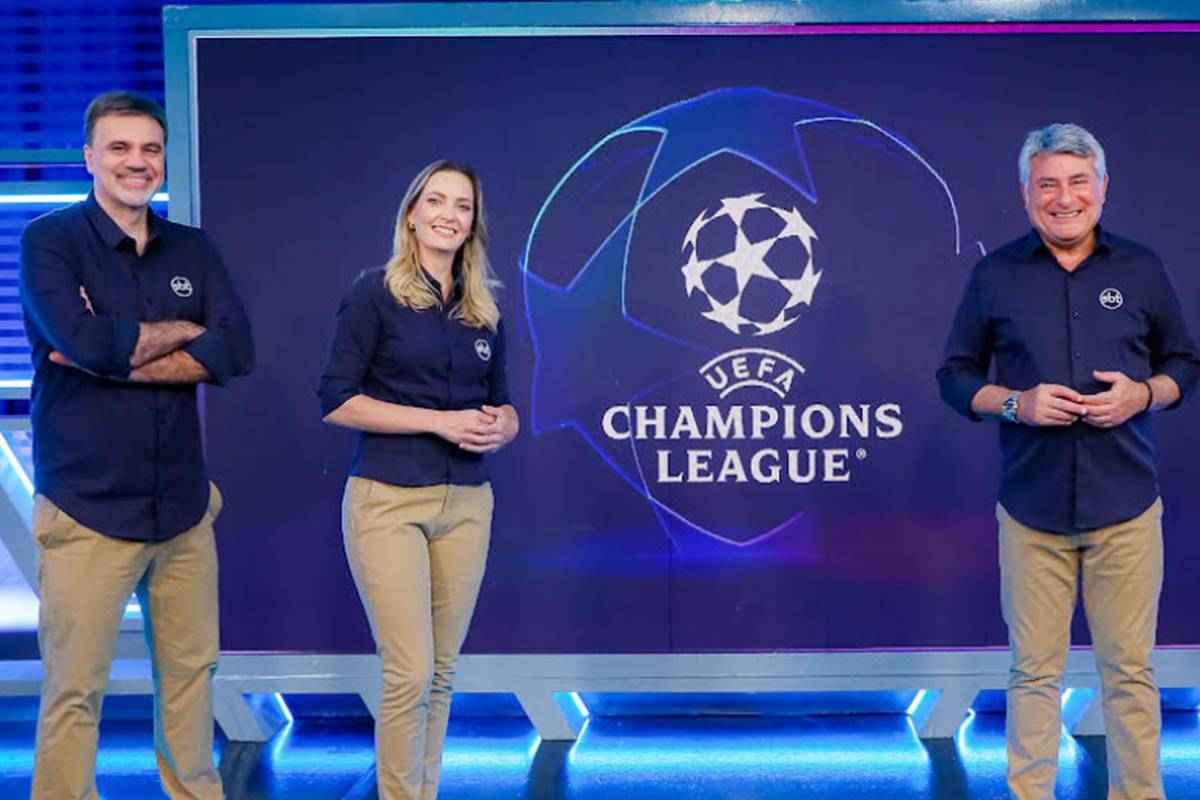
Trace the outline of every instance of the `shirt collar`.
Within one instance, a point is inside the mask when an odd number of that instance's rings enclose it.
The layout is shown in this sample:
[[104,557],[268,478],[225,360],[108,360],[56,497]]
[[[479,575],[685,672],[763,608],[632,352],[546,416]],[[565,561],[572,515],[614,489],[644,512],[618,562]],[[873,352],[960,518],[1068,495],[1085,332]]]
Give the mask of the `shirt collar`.
[[[1023,253],[1031,258],[1037,255],[1052,256],[1036,228],[1031,228],[1023,240],[1022,249]],[[1096,233],[1096,244],[1093,254],[1103,252],[1111,252],[1113,244],[1108,232],[1098,223],[1095,229]]]
[[[86,215],[101,238],[110,249],[116,249],[128,239],[132,243],[132,238],[127,235],[99,204],[95,197],[94,191],[90,191],[84,203],[84,209]],[[147,208],[147,247],[151,246],[159,241],[163,228],[161,219],[151,208]]]
[[[452,285],[448,302],[452,304],[461,299],[462,290],[461,271],[460,266],[456,263],[453,268],[451,277],[452,281]],[[422,266],[421,271],[425,278],[435,290],[439,299],[442,297],[442,287],[439,281],[435,278]]]

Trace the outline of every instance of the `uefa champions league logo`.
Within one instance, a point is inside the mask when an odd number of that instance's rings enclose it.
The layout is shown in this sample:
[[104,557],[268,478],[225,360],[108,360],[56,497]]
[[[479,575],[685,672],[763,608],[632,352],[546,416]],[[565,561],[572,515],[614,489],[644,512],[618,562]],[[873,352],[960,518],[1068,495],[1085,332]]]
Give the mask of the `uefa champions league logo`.
[[701,211],[688,230],[682,248],[688,258],[682,270],[687,296],[698,290],[708,301],[710,309],[702,314],[705,318],[724,326],[733,333],[750,333],[761,336],[777,332],[789,326],[799,317],[800,307],[810,305],[821,274],[814,267],[811,246],[816,234],[796,208],[781,209],[762,202],[763,192],[739,197],[721,198],[719,209],[710,215],[707,209]]
[[[526,312],[535,352],[531,413],[533,435],[571,428],[622,478],[646,499],[676,546],[751,546],[780,537],[795,554],[813,530],[804,507],[852,481],[873,452],[904,433],[903,405],[886,394],[863,394],[855,349],[862,325],[864,286],[880,256],[863,265],[855,240],[863,238],[862,197],[843,191],[838,203],[822,205],[800,132],[805,130],[844,171],[877,157],[900,166],[894,179],[933,198],[919,210],[943,224],[950,211],[953,253],[960,253],[957,214],[946,184],[909,144],[868,120],[828,105],[759,88],[721,89],[658,109],[607,134],[581,156],[552,189],[532,225],[521,261]],[[821,289],[842,304],[817,316],[813,303],[817,288],[841,280],[839,289]],[[904,227],[912,252],[945,229]],[[900,185],[872,186],[872,197],[889,201]],[[829,353],[846,353],[846,369],[831,374]],[[820,373],[808,362],[822,355]]]

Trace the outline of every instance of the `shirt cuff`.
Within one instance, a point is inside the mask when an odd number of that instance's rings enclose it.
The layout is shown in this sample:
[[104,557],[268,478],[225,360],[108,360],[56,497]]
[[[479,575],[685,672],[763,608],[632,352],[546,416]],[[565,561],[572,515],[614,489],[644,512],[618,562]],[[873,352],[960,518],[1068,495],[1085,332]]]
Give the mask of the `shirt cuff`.
[[323,379],[318,392],[320,398],[323,417],[327,416],[353,397],[361,393],[360,389],[343,380]]
[[962,374],[942,382],[940,387],[942,396],[945,402],[964,416],[973,421],[981,421],[981,417],[972,410],[972,402],[976,394],[987,384],[987,380],[978,376]]
[[112,361],[106,374],[121,379],[127,379],[132,369],[130,360],[136,348],[140,335],[140,322],[121,318],[112,318]]
[[488,404],[494,407],[498,407],[512,404],[511,399],[506,387],[500,391],[492,390],[488,396]]
[[204,366],[209,374],[211,382],[218,385],[225,385],[233,376],[234,370],[231,358],[223,336],[216,331],[208,330],[184,346],[182,350]]
[[1179,398],[1167,408],[1174,408],[1190,395],[1195,386],[1197,375],[1197,369],[1194,364],[1184,361],[1168,361],[1155,370],[1153,374],[1161,374],[1170,377],[1176,384],[1180,393]]

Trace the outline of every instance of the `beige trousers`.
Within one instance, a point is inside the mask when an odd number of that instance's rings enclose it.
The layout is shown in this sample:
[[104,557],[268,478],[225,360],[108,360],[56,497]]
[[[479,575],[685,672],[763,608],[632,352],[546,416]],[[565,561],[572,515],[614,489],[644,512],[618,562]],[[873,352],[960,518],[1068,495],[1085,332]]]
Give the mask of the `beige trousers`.
[[1159,751],[1161,723],[1160,700],[1150,660],[1155,638],[1162,573],[1161,499],[1143,513],[1128,521],[1073,536],[1046,533],[1023,526],[998,505],[1002,606],[1009,633],[1012,656],[1007,696],[1008,785],[1016,800],[1043,800],[1054,797],[1061,724],[1061,680],[1070,641],[1070,625],[1081,575],[1084,605],[1102,686],[1109,782],[1108,800],[1160,800],[1165,797],[1161,777]]
[[209,508],[196,527],[160,544],[110,538],[81,525],[40,494],[34,501],[34,535],[39,547],[38,580],[40,590],[39,643],[45,668],[36,740],[32,800],[93,800],[98,797],[95,780],[98,727],[117,634],[130,595],[136,590],[143,614],[145,635],[151,656],[154,684],[154,737],[157,762],[164,791],[172,800],[215,800],[223,797],[222,783],[213,763],[213,720],[212,679],[218,657],[217,563],[212,522],[222,507],[219,491],[212,485]]
[[490,485],[403,487],[352,476],[347,483],[343,504],[343,531],[346,552],[382,662],[383,692],[375,734],[378,793],[381,800],[433,800],[437,794],[456,660],[469,626],[484,571],[490,535],[493,499]]

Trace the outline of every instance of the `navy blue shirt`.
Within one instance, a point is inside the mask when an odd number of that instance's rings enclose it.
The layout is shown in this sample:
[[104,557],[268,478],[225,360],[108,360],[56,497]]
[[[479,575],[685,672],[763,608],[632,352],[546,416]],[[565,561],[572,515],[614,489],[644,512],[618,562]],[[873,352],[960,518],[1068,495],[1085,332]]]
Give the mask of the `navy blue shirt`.
[[[440,410],[459,410],[509,404],[503,322],[494,333],[486,328],[473,328],[450,316],[458,295],[457,290],[445,306],[418,311],[399,304],[385,284],[383,267],[362,273],[340,306],[335,336],[319,390],[323,414],[327,415],[359,393],[384,402]],[[482,454],[468,452],[434,434],[382,434],[360,431],[350,472],[354,475],[404,487],[442,484],[477,485],[488,481]],[[439,295],[442,288],[427,274]]]
[[[1118,371],[1139,382],[1161,373],[1172,378],[1185,398],[1194,387],[1200,362],[1169,277],[1160,259],[1146,247],[1098,229],[1096,250],[1071,273],[1061,267],[1035,231],[993,252],[975,265],[957,312],[938,376],[941,395],[948,404],[971,419],[979,419],[969,408],[974,395],[989,382],[1020,391],[1046,382],[1068,386],[1085,395],[1104,391],[1111,386],[1095,379],[1092,371]],[[1064,533],[1087,531],[1133,518],[1150,506],[1159,493],[1148,413],[1139,413],[1117,428],[1100,429],[1080,421],[1065,427],[1042,427],[1000,422],[1003,463],[1000,502],[1015,519],[1037,530]],[[995,381],[988,381],[989,365],[994,361]]]
[[[71,518],[106,535],[129,540],[163,541],[196,525],[208,508],[209,494],[194,384],[134,384],[126,381],[142,321],[188,320],[207,327],[207,331],[182,348],[206,368],[215,384],[248,373],[254,362],[249,323],[221,259],[205,232],[149,214],[149,240],[140,257],[133,242],[90,196],[85,201],[40,217],[29,224],[21,237],[20,293],[34,367],[31,410],[36,488]],[[56,349],[82,369],[54,364],[48,357]]]

